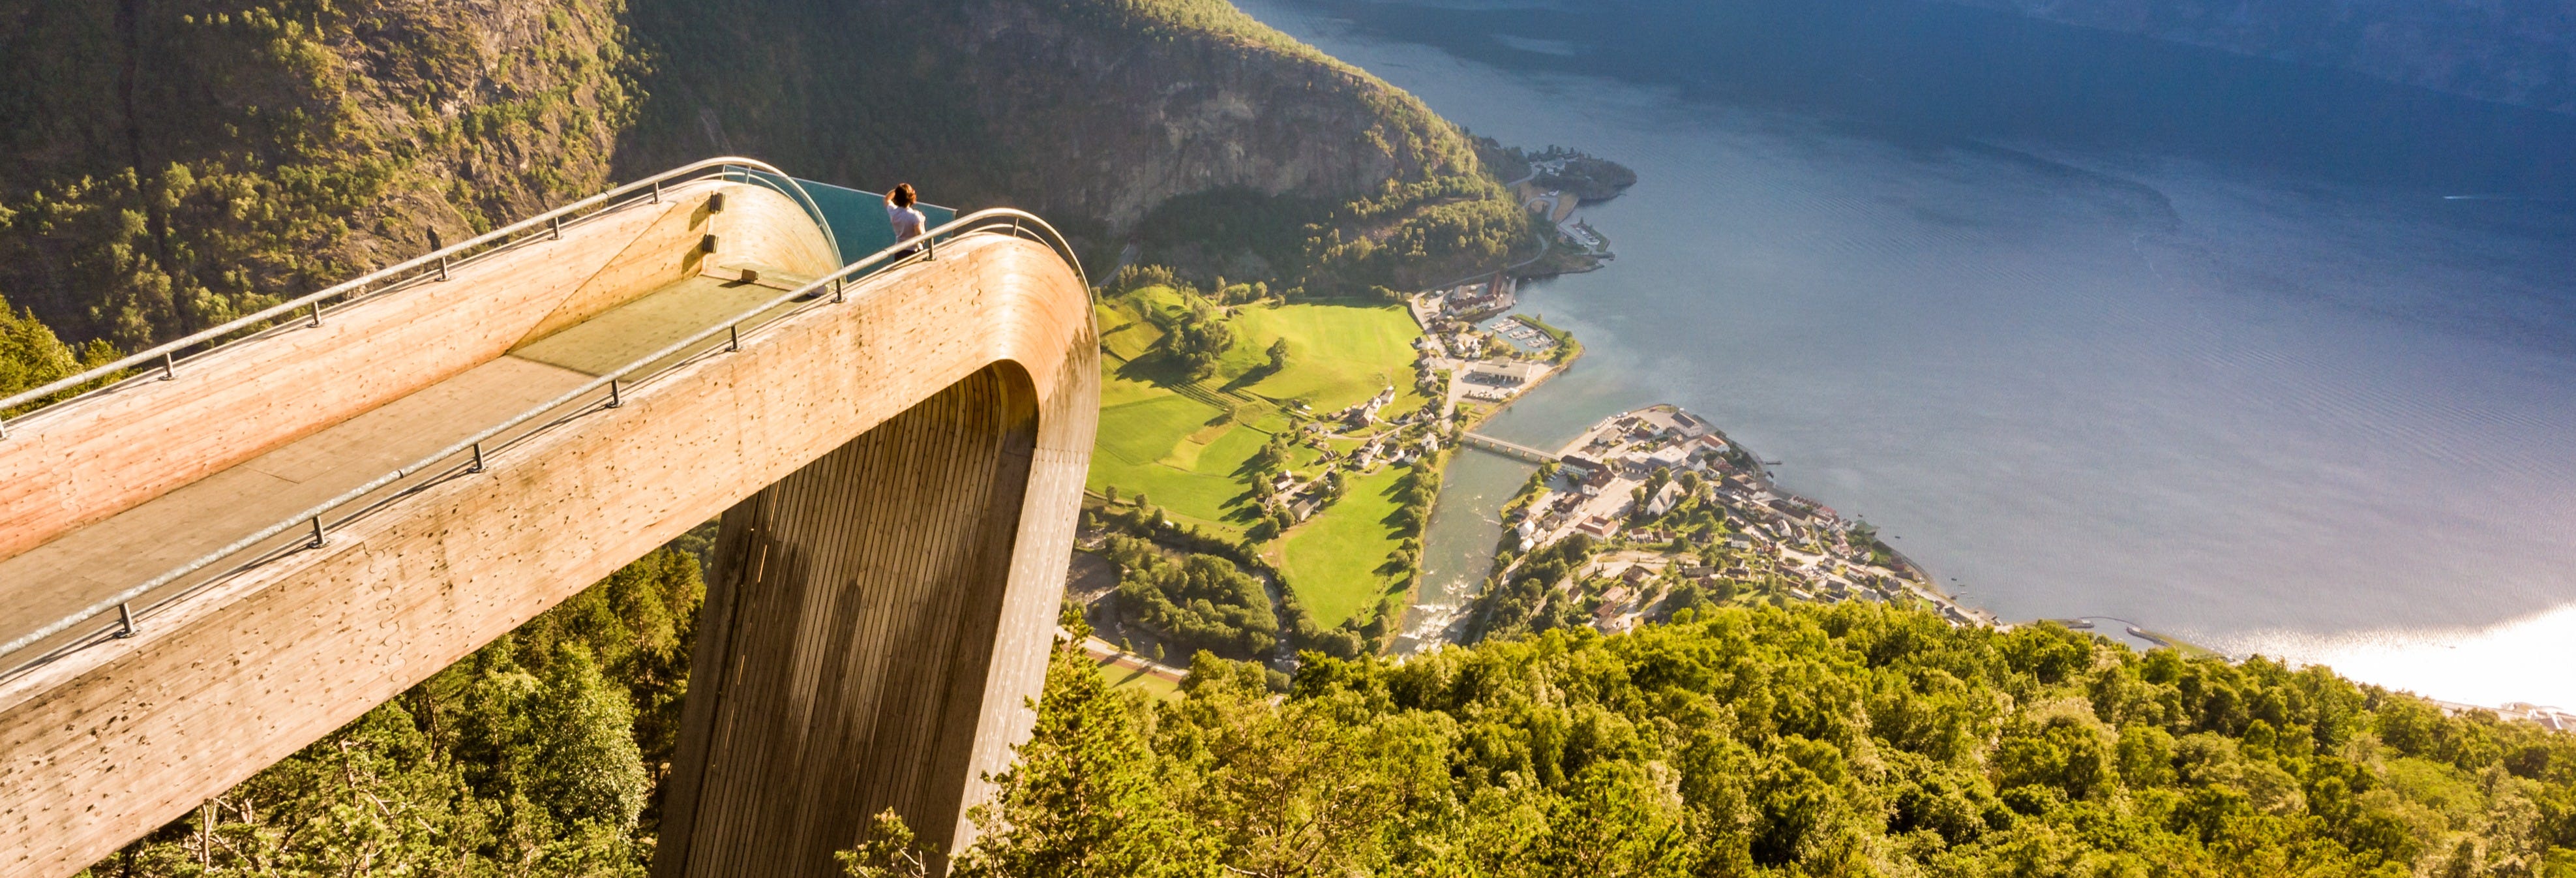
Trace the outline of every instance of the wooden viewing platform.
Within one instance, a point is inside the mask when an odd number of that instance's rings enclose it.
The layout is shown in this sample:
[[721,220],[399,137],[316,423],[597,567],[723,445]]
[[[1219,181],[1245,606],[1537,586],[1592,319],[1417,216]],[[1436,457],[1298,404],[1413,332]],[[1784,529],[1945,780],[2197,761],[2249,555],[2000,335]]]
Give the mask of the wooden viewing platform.
[[793,182],[758,163],[729,158],[690,166],[433,254],[416,275],[367,286],[155,364],[136,378],[8,420],[0,448],[0,689],[0,875],[69,876],[320,738],[685,531],[721,515],[652,874],[839,876],[832,852],[855,845],[874,814],[893,808],[937,851],[970,841],[965,815],[1032,729],[1096,423],[1100,370],[1089,287],[1052,228],[1017,211],[983,211],[933,231],[930,252],[844,261],[826,218]]

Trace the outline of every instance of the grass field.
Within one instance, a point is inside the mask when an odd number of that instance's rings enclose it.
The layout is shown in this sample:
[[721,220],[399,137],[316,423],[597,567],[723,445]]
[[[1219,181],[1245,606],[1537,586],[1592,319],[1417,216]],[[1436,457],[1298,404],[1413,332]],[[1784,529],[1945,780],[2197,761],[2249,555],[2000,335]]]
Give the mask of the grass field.
[[1412,390],[1412,374],[1418,328],[1402,308],[1393,306],[1370,308],[1315,305],[1292,305],[1278,308],[1249,308],[1239,311],[1232,324],[1246,340],[1229,353],[1212,383],[1229,383],[1265,364],[1265,351],[1274,340],[1285,338],[1289,344],[1288,368],[1240,388],[1274,399],[1304,398],[1321,413],[1363,402],[1391,384],[1399,391],[1388,411],[1404,411],[1420,407],[1425,401]]
[[1095,492],[1114,485],[1128,498],[1141,491],[1174,520],[1241,537],[1243,524],[1227,518],[1237,497],[1247,489],[1234,473],[1270,438],[1268,433],[1238,423],[1210,431],[1206,423],[1221,413],[1215,407],[1139,382],[1112,377],[1104,379],[1102,418],[1087,484]]
[[1182,694],[1176,684],[1140,669],[1122,668],[1111,662],[1097,662],[1094,667],[1111,690],[1134,689],[1162,699],[1177,700]]
[[[1400,411],[1419,407],[1426,401],[1412,390],[1412,366],[1419,329],[1401,306],[1293,305],[1240,305],[1226,322],[1237,334],[1237,343],[1220,359],[1213,375],[1200,383],[1208,388],[1282,400],[1304,399],[1318,411],[1331,411],[1364,401],[1391,385],[1399,391],[1390,409]],[[1185,309],[1177,292],[1154,286],[1102,304],[1100,314],[1104,347],[1119,360],[1138,361],[1164,333],[1146,314],[1168,317]],[[1168,384],[1175,376],[1158,373],[1151,362],[1134,362],[1117,366],[1112,371],[1143,382]],[[1269,345],[1284,338],[1289,345],[1288,367],[1274,374],[1264,374]]]
[[1351,482],[1347,494],[1323,513],[1290,530],[1280,548],[1280,566],[1310,616],[1321,627],[1329,628],[1373,609],[1398,583],[1377,570],[1397,547],[1401,539],[1385,521],[1399,506],[1391,495],[1404,470],[1389,467]]
[[[1184,307],[1177,293],[1152,287],[1103,304],[1100,311],[1104,347],[1113,355],[1104,383],[1099,441],[1088,485],[1095,492],[1114,485],[1127,497],[1141,490],[1176,521],[1240,536],[1244,523],[1230,519],[1245,488],[1237,476],[1243,463],[1288,420],[1267,406],[1224,397],[1242,421],[1220,422],[1225,411],[1205,401],[1209,394],[1182,395],[1167,386],[1172,376],[1157,374],[1150,362],[1137,362],[1163,334],[1145,314],[1171,314]],[[1237,387],[1248,395],[1304,399],[1324,411],[1366,400],[1393,381],[1402,388],[1393,410],[1421,404],[1410,389],[1411,345],[1418,332],[1402,309],[1314,305],[1240,307],[1230,322],[1240,340],[1201,388],[1222,388],[1265,366],[1269,343],[1285,337],[1291,349],[1288,368]]]
[[[1103,303],[1098,312],[1106,358],[1098,441],[1087,483],[1094,492],[1115,486],[1125,498],[1141,491],[1172,519],[1240,539],[1246,523],[1235,519],[1248,492],[1239,474],[1246,461],[1290,420],[1262,399],[1304,399],[1320,414],[1365,401],[1391,384],[1399,390],[1388,414],[1419,408],[1425,400],[1411,389],[1417,327],[1402,308],[1332,305],[1240,306],[1228,320],[1238,342],[1219,362],[1215,376],[1183,389],[1146,354],[1163,332],[1148,315],[1171,316],[1186,307],[1176,291],[1150,287]],[[1395,507],[1384,494],[1395,476],[1385,473],[1356,481],[1346,499],[1292,531],[1279,552],[1306,573],[1290,572],[1301,602],[1326,628],[1373,608],[1386,580],[1373,572],[1399,540],[1383,520]],[[1265,375],[1267,347],[1284,338],[1289,345],[1288,368]],[[1314,452],[1300,447],[1292,469],[1311,468]]]

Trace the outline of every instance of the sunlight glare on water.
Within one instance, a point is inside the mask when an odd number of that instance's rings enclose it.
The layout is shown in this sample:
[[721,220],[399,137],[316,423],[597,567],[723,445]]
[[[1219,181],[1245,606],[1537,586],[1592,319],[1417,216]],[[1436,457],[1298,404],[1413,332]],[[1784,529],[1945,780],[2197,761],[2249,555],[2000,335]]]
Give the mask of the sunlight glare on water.
[[[1849,20],[1766,20],[1758,38],[1687,17],[1719,6],[1621,1],[1579,17],[1550,5],[1255,0],[1246,11],[1416,93],[1447,117],[1510,144],[1576,146],[1633,166],[1641,183],[1622,198],[1583,210],[1620,256],[1605,270],[1525,286],[1524,306],[1585,339],[1586,358],[1485,428],[1499,438],[1550,447],[1606,413],[1666,400],[1703,413],[1770,459],[1787,485],[1876,524],[1974,602],[2010,619],[2115,616],[2228,652],[2326,662],[2358,678],[2462,702],[2576,704],[2576,429],[2576,164],[2576,122],[2240,59],[2209,59],[2112,35],[2047,30],[1929,3],[1728,4],[1776,17],[1859,9]],[[1446,496],[1432,526],[1427,573],[1470,584],[1495,532]],[[1911,46],[1874,22],[1897,19],[1980,57]],[[1517,479],[1500,470],[1468,480],[1499,503]]]

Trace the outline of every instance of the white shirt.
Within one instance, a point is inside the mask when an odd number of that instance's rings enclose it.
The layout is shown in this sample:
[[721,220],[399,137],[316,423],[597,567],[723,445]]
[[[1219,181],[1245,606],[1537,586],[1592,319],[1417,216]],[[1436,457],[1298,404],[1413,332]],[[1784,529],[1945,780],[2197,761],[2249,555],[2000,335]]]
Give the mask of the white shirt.
[[899,242],[912,239],[923,234],[925,230],[926,216],[918,210],[910,207],[897,207],[889,203],[887,207],[888,218]]

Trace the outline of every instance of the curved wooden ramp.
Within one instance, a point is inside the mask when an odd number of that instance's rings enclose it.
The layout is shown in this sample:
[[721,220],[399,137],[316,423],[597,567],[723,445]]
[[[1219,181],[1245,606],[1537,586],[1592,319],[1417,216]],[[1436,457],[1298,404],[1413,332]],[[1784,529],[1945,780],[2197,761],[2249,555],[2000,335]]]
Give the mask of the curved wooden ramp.
[[[966,842],[963,813],[1032,725],[1097,416],[1098,354],[1087,291],[1078,273],[1050,246],[1010,234],[963,234],[815,301],[780,305],[735,341],[674,357],[646,383],[614,387],[615,406],[584,397],[542,417],[486,465],[387,488],[374,512],[334,525],[324,546],[291,544],[168,603],[124,639],[84,639],[0,685],[0,874],[70,874],[318,738],[703,520],[724,517],[654,872],[659,875],[838,875],[829,853],[854,843],[872,813],[895,807],[934,845]],[[789,200],[742,186],[703,182],[587,218],[551,239],[487,259],[426,291],[364,300],[307,329],[274,332],[186,363],[175,381],[134,383],[13,423],[0,456],[0,606],[24,605],[13,624],[32,631],[54,609],[116,593],[137,571],[166,568],[156,540],[222,544],[270,521],[256,497],[352,478],[439,436],[468,435],[510,403],[609,374],[604,365],[680,336],[733,307],[834,272],[816,227]],[[125,563],[81,545],[110,545],[108,533],[147,559]]]

